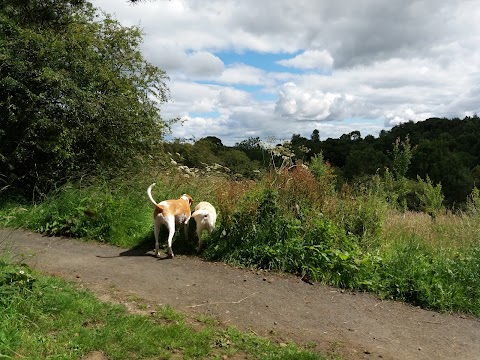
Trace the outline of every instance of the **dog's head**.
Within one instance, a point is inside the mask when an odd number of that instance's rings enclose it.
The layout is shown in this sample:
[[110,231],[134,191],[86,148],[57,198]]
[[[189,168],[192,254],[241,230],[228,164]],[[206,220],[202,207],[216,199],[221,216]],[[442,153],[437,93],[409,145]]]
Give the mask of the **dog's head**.
[[191,196],[187,194],[183,194],[181,197],[181,199],[188,201],[189,205],[192,205],[193,204],[193,200]]

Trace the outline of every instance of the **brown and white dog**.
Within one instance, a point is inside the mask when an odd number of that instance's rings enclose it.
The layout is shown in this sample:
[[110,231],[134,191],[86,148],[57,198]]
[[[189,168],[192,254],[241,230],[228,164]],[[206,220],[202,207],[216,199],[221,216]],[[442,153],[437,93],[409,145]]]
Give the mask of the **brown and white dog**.
[[196,230],[198,238],[199,243],[198,244],[198,251],[201,247],[202,236],[202,232],[206,229],[210,235],[214,229],[217,216],[215,208],[208,202],[203,201],[198,204],[195,208],[193,213],[192,213],[191,217],[195,219],[196,225]]
[[175,231],[175,226],[182,224],[184,225],[185,239],[188,240],[188,222],[191,216],[190,206],[192,205],[193,200],[189,194],[183,194],[178,200],[165,200],[159,203],[156,203],[152,196],[151,191],[155,184],[155,182],[148,187],[147,192],[149,198],[155,206],[154,215],[155,255],[159,256],[159,241],[160,229],[162,224],[166,226],[169,232],[168,239],[168,255],[173,258],[174,256],[172,249],[172,241]]

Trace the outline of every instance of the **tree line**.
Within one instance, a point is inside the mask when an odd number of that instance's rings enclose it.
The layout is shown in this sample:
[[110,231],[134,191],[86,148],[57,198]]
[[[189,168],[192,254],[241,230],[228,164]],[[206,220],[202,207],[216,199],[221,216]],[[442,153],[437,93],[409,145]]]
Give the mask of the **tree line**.
[[384,176],[387,171],[394,169],[395,147],[408,142],[408,151],[412,153],[405,164],[404,177],[415,182],[419,177],[441,185],[445,203],[449,207],[460,206],[466,202],[467,197],[480,182],[480,118],[476,115],[462,119],[432,118],[416,123],[412,121],[398,125],[389,130],[382,130],[377,138],[369,134],[363,138],[358,130],[338,137],[321,140],[321,133],[316,128],[308,139],[297,134],[293,134],[290,140],[283,144],[268,145],[258,137],[251,137],[231,146],[224,146],[220,138],[208,136],[192,143],[177,139],[164,145],[166,151],[177,156],[176,159],[191,167],[202,167],[206,163],[210,164],[215,163],[228,167],[235,173],[245,177],[256,177],[256,170],[265,170],[275,166],[279,166],[286,153],[293,161],[300,160],[307,164],[311,162],[312,158],[321,154],[324,160],[331,165],[338,180],[339,187],[344,183],[357,183],[368,179],[376,175]]

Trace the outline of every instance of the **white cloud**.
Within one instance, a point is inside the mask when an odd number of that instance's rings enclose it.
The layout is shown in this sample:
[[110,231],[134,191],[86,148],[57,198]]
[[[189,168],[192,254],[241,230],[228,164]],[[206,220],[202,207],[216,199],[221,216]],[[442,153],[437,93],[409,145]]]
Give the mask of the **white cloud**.
[[231,106],[240,106],[249,102],[250,94],[244,91],[238,90],[233,88],[225,87],[220,90],[219,95],[219,103],[222,107],[227,108]]
[[339,94],[328,93],[324,93],[318,90],[310,92],[300,88],[293,83],[286,83],[280,91],[279,98],[276,104],[276,112],[283,116],[294,118],[300,120],[324,120],[331,114],[330,110],[334,103],[340,96]]
[[259,69],[254,67],[241,64],[235,64],[227,68],[226,68],[217,80],[218,82],[228,84],[258,85],[262,84],[262,80],[265,76],[263,71]]
[[327,70],[331,69],[334,60],[327,50],[318,51],[320,50],[307,50],[302,53],[291,59],[278,61],[279,64],[288,67],[292,67],[302,69],[316,69]]
[[219,58],[212,54],[208,52],[203,51],[199,51],[188,55],[185,61],[185,70],[186,74],[191,76],[195,78],[206,78],[221,75],[224,69],[224,64]]
[[395,112],[397,113],[392,113],[386,114],[386,126],[395,126],[407,122],[411,121],[415,122],[422,121],[433,116],[433,113],[417,113],[413,110],[409,108],[406,109]]
[[[452,117],[480,113],[480,93],[479,89],[480,39],[480,7],[475,0],[382,1],[378,0],[350,1],[276,0],[254,1],[196,0],[148,1],[132,6],[125,1],[109,0],[94,0],[94,5],[113,13],[124,25],[139,25],[146,33],[142,50],[149,61],[168,72],[172,102],[162,106],[162,114],[166,119],[178,116],[188,119],[183,126],[174,126],[175,136],[219,136],[225,144],[231,144],[253,134],[262,138],[272,135],[288,139],[294,132],[308,137],[316,127],[320,130],[322,138],[336,137],[354,130],[375,135],[381,130],[409,120],[420,121],[429,116]],[[251,52],[268,55],[281,53],[283,59],[274,64],[251,61],[248,57]],[[221,55],[233,51],[246,57],[233,63]],[[281,72],[278,65],[286,67]]]

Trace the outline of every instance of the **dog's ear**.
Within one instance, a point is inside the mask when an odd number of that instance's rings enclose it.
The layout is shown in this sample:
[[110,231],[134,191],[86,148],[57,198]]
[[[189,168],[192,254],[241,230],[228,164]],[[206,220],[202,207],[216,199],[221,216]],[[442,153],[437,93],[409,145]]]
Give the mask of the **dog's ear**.
[[181,198],[184,198],[184,200],[188,200],[190,207],[193,203],[193,200],[191,196],[187,194],[183,194]]

